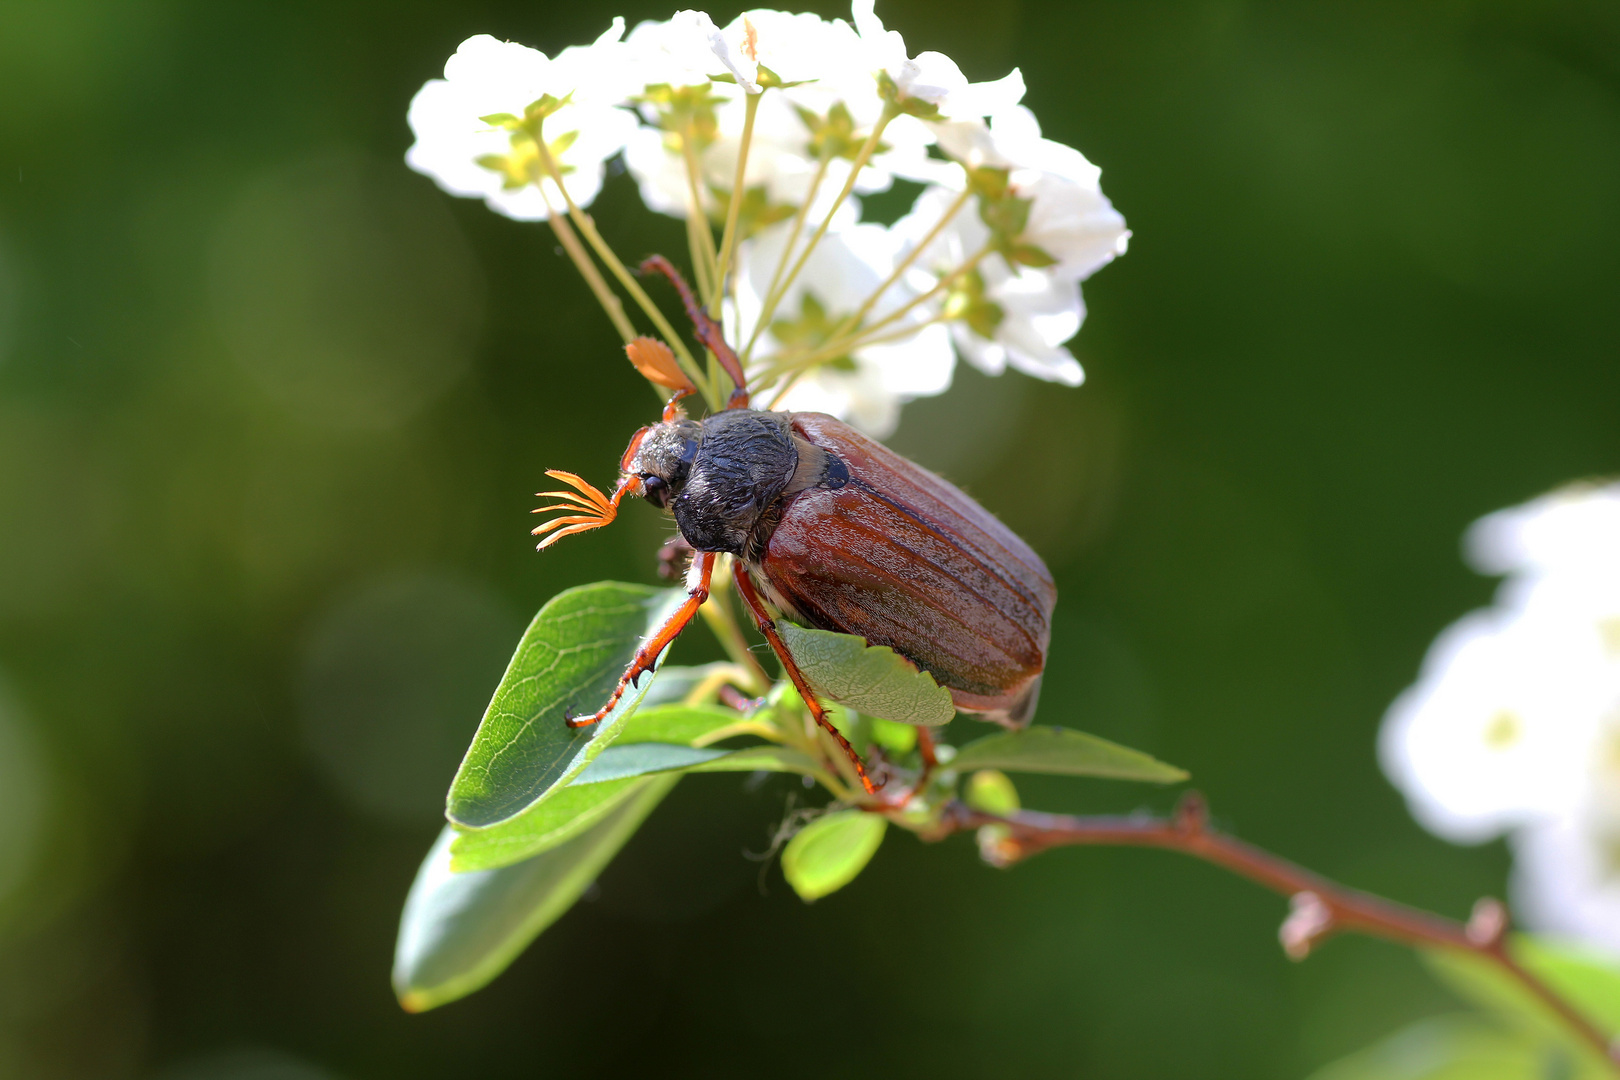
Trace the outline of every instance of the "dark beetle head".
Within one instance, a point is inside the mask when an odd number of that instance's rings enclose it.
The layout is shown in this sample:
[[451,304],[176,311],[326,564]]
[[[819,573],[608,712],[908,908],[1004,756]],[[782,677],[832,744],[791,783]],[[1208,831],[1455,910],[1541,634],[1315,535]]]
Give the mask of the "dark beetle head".
[[702,440],[702,427],[698,422],[682,417],[641,429],[632,439],[621,462],[621,468],[627,479],[639,480],[640,493],[650,502],[662,509],[667,509],[686,484]]

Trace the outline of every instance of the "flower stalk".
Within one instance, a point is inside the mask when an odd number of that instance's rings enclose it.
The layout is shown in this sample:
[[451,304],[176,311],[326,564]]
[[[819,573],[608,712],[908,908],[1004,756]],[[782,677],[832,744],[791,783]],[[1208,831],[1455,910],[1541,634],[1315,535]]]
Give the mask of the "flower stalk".
[[627,344],[638,335],[625,312],[622,302],[603,277],[566,218],[553,214],[547,219],[559,242],[619,334],[622,342]]
[[744,124],[739,144],[738,158],[720,248],[716,273],[718,286],[709,300],[710,317],[720,319],[722,299],[727,293],[727,283],[736,252],[738,227],[744,198],[746,171],[761,94],[750,94],[746,96]]
[[[817,246],[826,235],[839,210],[852,192],[861,171],[868,163],[879,142],[885,128],[901,112],[894,103],[889,101],[851,163],[849,174],[826,215],[790,270],[767,294],[754,335],[757,339],[761,327],[768,326],[778,306],[801,272]],[[823,175],[828,162],[824,161],[818,179]],[[807,209],[813,198],[813,194],[804,201]],[[793,250],[791,243],[784,253],[784,257]]]

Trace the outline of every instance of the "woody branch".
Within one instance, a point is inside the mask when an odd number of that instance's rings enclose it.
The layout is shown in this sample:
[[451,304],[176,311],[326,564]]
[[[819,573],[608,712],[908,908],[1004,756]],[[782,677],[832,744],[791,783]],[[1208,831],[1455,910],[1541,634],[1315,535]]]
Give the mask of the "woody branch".
[[1209,826],[1206,803],[1198,793],[1188,793],[1171,817],[1075,816],[1019,811],[1004,815],[983,813],[959,801],[948,803],[933,839],[984,826],[997,827],[982,838],[982,855],[995,866],[1006,867],[1053,847],[1086,845],[1152,847],[1177,851],[1213,863],[1290,898],[1291,910],[1278,932],[1284,949],[1292,959],[1304,959],[1315,945],[1338,932],[1357,932],[1411,946],[1449,948],[1489,960],[1560,1017],[1574,1033],[1620,1074],[1620,1046],[1557,992],[1518,962],[1509,948],[1507,910],[1498,900],[1482,898],[1466,924],[1349,888]]

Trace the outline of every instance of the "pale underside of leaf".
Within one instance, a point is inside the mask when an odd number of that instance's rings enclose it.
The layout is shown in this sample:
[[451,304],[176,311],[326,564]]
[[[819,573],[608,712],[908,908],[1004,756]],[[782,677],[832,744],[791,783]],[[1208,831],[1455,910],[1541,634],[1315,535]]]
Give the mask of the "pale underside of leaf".
[[950,763],[951,768],[961,771],[993,768],[1005,771],[1098,777],[1164,783],[1180,782],[1189,776],[1185,771],[1162,762],[1144,753],[1083,732],[1063,728],[1034,726],[1020,731],[993,734],[961,747]]
[[857,636],[801,627],[784,620],[777,623],[785,645],[810,684],[819,695],[865,715],[921,726],[940,726],[949,722],[957,712],[949,691],[909,661],[886,646],[871,646]]
[[631,781],[638,789],[586,832],[529,860],[502,869],[454,874],[449,868],[453,830],[447,826],[421,867],[405,904],[396,951],[393,980],[398,999],[409,1011],[423,1011],[470,994],[500,973],[535,936],[567,911],[679,779],[677,774]]

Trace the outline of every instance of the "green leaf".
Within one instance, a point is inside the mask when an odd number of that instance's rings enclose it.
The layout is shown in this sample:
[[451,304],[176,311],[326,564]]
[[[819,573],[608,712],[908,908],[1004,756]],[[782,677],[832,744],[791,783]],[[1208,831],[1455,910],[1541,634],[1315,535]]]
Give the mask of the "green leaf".
[[1599,1073],[1578,1073],[1566,1054],[1520,1032],[1503,1030],[1474,1015],[1454,1015],[1428,1019],[1411,1026],[1362,1051],[1318,1070],[1308,1080],[1554,1080],[1569,1080],[1589,1076],[1595,1080]]
[[949,763],[951,768],[960,771],[994,768],[1015,772],[1089,776],[1173,784],[1188,778],[1186,772],[1143,753],[1082,732],[1056,727],[1035,726],[1020,731],[995,734],[972,742],[961,748]]
[[768,744],[733,750],[700,748],[658,743],[608,747],[573,783],[570,788],[622,781],[626,778],[664,772],[753,772],[757,771],[792,772],[819,777],[825,774],[815,760],[796,750]]
[[623,779],[604,783],[564,787],[549,798],[513,818],[485,829],[464,829],[456,826],[457,835],[451,846],[451,869],[457,872],[494,869],[520,862],[569,840],[590,828],[640,789],[636,779]]
[[906,755],[916,748],[918,736],[916,727],[874,717],[868,717],[872,741],[893,755]]
[[1038,245],[1028,242],[1015,244],[1009,248],[1006,254],[1010,260],[1028,266],[1038,268],[1048,267],[1056,264],[1058,260]]
[[517,124],[520,118],[510,113],[498,112],[479,117],[482,122],[494,127],[504,127]]
[[472,993],[500,973],[535,936],[566,912],[679,779],[673,776],[639,781],[637,793],[585,833],[534,858],[502,869],[458,874],[449,869],[453,829],[445,828],[419,871],[405,904],[396,950],[392,983],[403,1007],[415,1013],[429,1009]]
[[[616,745],[650,742],[690,744],[701,737],[740,721],[743,717],[735,711],[712,705],[685,706],[676,704],[652,706],[645,702],[632,717],[616,741]],[[660,689],[669,672],[660,673],[657,685]]]
[[809,776],[824,782],[830,778],[817,761],[798,751],[772,745],[760,745],[737,750],[699,749],[677,744],[648,743],[620,744],[606,748],[573,782],[520,815],[492,827],[480,829],[457,828],[458,835],[452,845],[452,869],[457,872],[492,869],[517,863],[565,842],[589,828],[634,793],[641,778],[657,774],[693,772],[791,772]]
[[782,868],[787,881],[804,901],[812,902],[847,885],[863,870],[880,846],[888,823],[883,816],[856,810],[846,810],[828,814],[813,821],[793,837],[782,853]]
[[963,800],[972,808],[988,814],[1005,815],[1020,810],[1020,801],[1016,788],[1008,776],[999,770],[987,769],[973,773],[964,789]]
[[[452,846],[452,868],[458,872],[511,865],[565,841],[585,830],[633,792],[630,779],[583,784],[580,778],[514,817],[487,828],[458,827],[459,834]],[[679,701],[708,673],[706,667],[665,667],[609,751],[631,743],[658,742],[689,744],[701,736],[736,722],[739,714],[714,706],[653,705],[654,700]]]
[[720,749],[705,749],[676,744],[650,742],[632,745],[608,747],[573,781],[573,786],[610,782],[653,773],[685,770],[728,755],[731,751]]
[[589,712],[605,702],[642,641],[683,599],[682,592],[615,583],[598,583],[564,591],[546,604],[528,628],[496,691],[453,782],[446,811],[453,824],[469,827],[488,827],[513,818],[566,784],[617,736],[651,684],[651,678],[643,676],[638,687],[629,688],[611,714],[596,725],[572,731],[563,723],[566,711]]
[[778,622],[778,630],[792,657],[818,694],[866,715],[915,725],[938,726],[948,723],[956,712],[949,690],[938,685],[932,677],[886,646],[870,646],[858,636],[805,628],[784,620]]
[[[1561,1019],[1495,964],[1479,956],[1457,950],[1423,950],[1423,960],[1436,975],[1460,995],[1522,1029],[1556,1040],[1576,1051],[1590,1064],[1595,1057]],[[1513,934],[1509,946],[1515,959],[1610,1034],[1620,1029],[1620,970],[1588,951],[1525,934]]]
[[762,745],[741,749],[688,769],[692,773],[721,772],[753,772],[757,771],[798,773],[820,779],[827,775],[817,761],[798,751],[774,745]]

